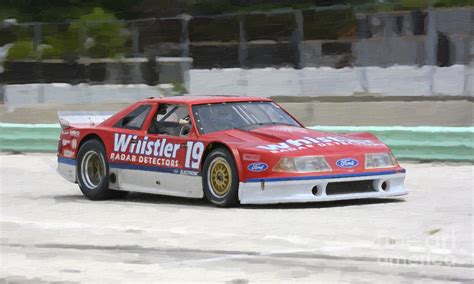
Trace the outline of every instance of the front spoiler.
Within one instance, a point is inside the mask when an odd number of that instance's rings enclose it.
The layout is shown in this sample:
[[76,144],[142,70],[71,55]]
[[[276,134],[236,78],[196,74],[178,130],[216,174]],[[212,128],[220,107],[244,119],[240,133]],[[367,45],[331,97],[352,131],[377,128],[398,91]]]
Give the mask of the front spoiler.
[[[367,198],[376,198],[406,195],[408,193],[404,185],[405,173],[393,173],[395,174],[369,175],[352,177],[300,180],[249,182],[241,182],[239,186],[239,199],[242,204],[264,204],[287,203],[313,202],[358,199]],[[362,180],[374,180],[374,185],[375,191],[367,192],[350,193],[331,195],[326,195],[326,184],[336,182],[359,181]],[[381,185],[385,180],[389,186],[385,190],[382,189]],[[313,194],[313,188],[318,185],[318,190],[317,195]]]

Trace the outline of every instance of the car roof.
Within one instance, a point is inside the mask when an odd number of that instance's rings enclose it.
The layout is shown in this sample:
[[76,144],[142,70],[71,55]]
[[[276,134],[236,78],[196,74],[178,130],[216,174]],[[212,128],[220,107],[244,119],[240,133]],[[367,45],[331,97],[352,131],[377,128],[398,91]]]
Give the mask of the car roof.
[[232,96],[193,96],[187,95],[189,96],[178,96],[155,98],[150,98],[145,101],[152,101],[160,103],[191,104],[191,105],[202,104],[207,104],[229,102],[237,102],[260,101],[273,101],[267,98],[254,97]]

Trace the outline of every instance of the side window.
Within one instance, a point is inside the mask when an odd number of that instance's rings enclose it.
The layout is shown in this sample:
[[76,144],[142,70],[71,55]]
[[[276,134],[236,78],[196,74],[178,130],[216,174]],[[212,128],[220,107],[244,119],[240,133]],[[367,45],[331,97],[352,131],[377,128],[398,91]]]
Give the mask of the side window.
[[264,104],[260,105],[260,108],[270,117],[271,121],[275,122],[292,124],[293,121],[288,119],[288,116],[285,116],[285,114],[277,104],[271,103],[272,107],[269,105]]
[[142,128],[144,122],[150,111],[151,107],[151,105],[142,105],[132,111],[120,120],[114,125],[114,127],[130,129],[138,130]]
[[160,104],[153,118],[149,128],[148,133],[155,134],[162,134],[174,136],[187,136],[190,132],[191,128],[191,124],[188,109],[186,105],[166,104]]

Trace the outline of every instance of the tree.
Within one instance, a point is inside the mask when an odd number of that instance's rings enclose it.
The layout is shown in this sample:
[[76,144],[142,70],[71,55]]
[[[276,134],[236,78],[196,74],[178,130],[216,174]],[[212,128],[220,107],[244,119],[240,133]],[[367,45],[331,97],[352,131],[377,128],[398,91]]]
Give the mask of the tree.
[[94,8],[92,13],[80,17],[80,20],[71,24],[68,31],[70,34],[77,35],[78,43],[78,52],[93,57],[118,57],[123,55],[127,38],[127,33],[124,22],[118,20],[113,14],[105,12],[102,8]]
[[125,45],[128,35],[123,22],[118,20],[114,15],[105,11],[101,8],[94,8],[91,13],[82,16],[77,20],[72,21],[67,30],[63,32],[57,32],[45,37],[44,42],[40,47],[40,50],[33,51],[33,45],[31,40],[20,39],[14,45],[10,50],[8,56],[9,60],[31,58],[75,58],[79,56],[106,58],[123,56],[125,49]]

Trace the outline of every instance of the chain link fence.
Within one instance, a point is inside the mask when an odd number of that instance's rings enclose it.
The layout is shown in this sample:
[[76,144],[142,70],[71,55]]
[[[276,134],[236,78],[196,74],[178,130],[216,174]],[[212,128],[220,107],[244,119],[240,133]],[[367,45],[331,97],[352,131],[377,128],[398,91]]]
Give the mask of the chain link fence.
[[[192,57],[194,69],[289,67],[298,69],[306,67],[328,67],[339,68],[359,66],[424,65],[449,66],[453,64],[470,64],[472,56],[472,29],[473,8],[424,10],[360,13],[346,5],[326,7],[315,7],[298,10],[282,9],[263,12],[243,12],[218,15],[179,15],[175,17],[141,19],[129,21],[109,19],[100,10],[92,13],[93,17],[61,23],[17,23],[5,20],[0,27],[0,46],[14,43],[8,53],[6,69],[11,70],[20,65],[56,64],[54,69],[24,68],[26,73],[16,73],[17,79],[27,77],[40,79],[46,73],[60,74],[54,80],[64,81],[60,76],[83,79],[77,75],[85,72],[81,66],[85,58],[97,65],[116,62],[122,66],[138,63],[139,67],[131,67],[122,72],[133,74],[135,69],[143,69],[145,73],[157,68],[154,64],[156,57]],[[139,58],[136,63],[124,62],[122,58]],[[5,81],[11,81],[12,75],[3,75]],[[153,63],[146,65],[142,59]]]

